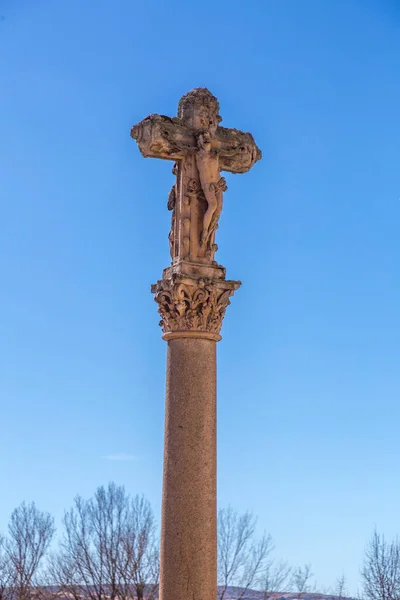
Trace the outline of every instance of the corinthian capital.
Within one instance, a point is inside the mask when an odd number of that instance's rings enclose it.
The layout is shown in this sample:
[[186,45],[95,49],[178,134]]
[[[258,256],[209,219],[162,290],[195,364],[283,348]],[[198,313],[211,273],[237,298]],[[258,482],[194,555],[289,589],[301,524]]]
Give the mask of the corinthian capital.
[[221,279],[196,278],[181,274],[173,273],[166,277],[164,271],[164,278],[152,286],[152,291],[155,295],[155,300],[159,306],[158,311],[161,316],[160,325],[163,331],[163,339],[168,340],[179,337],[193,337],[211,339],[217,341],[221,340],[220,331],[227,306],[230,304],[230,298],[240,285],[240,281],[228,281]]

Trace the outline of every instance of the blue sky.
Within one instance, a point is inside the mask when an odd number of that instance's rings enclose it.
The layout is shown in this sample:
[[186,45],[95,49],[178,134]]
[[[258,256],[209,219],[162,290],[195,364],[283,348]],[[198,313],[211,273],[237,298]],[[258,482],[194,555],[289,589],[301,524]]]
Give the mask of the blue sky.
[[179,98],[192,87],[207,86],[219,98],[224,125],[252,131],[264,157],[248,175],[230,176],[218,235],[219,257],[230,278],[244,281],[227,312],[219,347],[218,458],[220,505],[253,510],[276,541],[276,554],[294,564],[311,562],[319,585],[330,586],[344,571],[352,594],[357,592],[363,547],[375,524],[389,536],[399,532],[400,306],[399,261],[400,176],[399,163],[400,116],[400,6],[393,0],[246,0],[204,0],[200,3],[126,0],[1,0],[0,5],[0,179],[1,183],[0,258],[1,469],[0,530],[12,509],[23,500],[34,500],[59,520],[77,492],[89,497],[97,486],[112,480],[148,497],[159,515],[161,486],[165,353],[150,287],[169,263],[167,195],[172,182],[171,163],[143,159],[129,136],[130,126],[152,112],[174,116]]

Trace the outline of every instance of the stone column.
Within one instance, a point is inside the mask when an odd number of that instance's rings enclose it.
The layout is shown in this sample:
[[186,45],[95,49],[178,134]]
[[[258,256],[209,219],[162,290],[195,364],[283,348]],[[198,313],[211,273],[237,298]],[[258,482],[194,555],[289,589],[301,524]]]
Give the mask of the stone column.
[[160,593],[163,600],[175,600],[179,598],[210,600],[216,598],[216,381],[216,340],[181,337],[168,342],[164,461]]
[[229,298],[239,286],[239,282],[201,277],[189,277],[170,268],[164,271],[164,278],[152,287],[162,317],[163,337],[168,343],[163,490],[161,548],[160,600],[216,600],[217,594],[216,469],[216,342],[221,339],[219,333]]

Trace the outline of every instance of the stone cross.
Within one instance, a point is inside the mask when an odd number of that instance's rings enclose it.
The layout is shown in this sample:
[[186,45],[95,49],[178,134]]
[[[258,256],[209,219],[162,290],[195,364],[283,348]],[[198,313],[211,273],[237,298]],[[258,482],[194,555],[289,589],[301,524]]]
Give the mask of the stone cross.
[[161,546],[160,600],[216,600],[217,593],[216,467],[216,342],[220,340],[220,330],[229,298],[240,285],[239,281],[225,280],[225,269],[214,260],[216,249],[215,236],[223,203],[223,193],[228,189],[220,171],[245,174],[262,156],[251,134],[220,126],[219,105],[217,100],[206,88],[197,88],[184,95],[179,102],[177,118],[152,114],[133,127],[130,134],[136,141],[143,156],[174,161],[173,172],[175,180],[168,197],[168,209],[172,211],[172,222],[169,237],[171,265],[164,270],[162,279],[152,287],[162,320],[163,337],[168,343]]
[[203,264],[210,264],[213,260],[216,249],[214,237],[222,207],[223,192],[227,189],[225,179],[220,175],[221,171],[236,173],[245,173],[262,157],[251,134],[219,126],[220,121],[218,100],[207,90],[199,88],[191,91],[180,100],[178,110],[178,118],[152,114],[131,129],[131,135],[137,142],[142,153],[146,157],[158,158],[176,161],[172,172],[176,177],[176,182],[172,188],[168,200],[168,208],[173,211],[170,241],[171,257],[173,261],[188,261]]

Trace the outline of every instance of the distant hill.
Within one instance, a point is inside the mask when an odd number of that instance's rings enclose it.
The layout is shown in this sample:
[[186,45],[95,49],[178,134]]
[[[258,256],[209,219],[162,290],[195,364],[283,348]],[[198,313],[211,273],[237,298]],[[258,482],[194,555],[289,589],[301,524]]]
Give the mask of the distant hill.
[[[243,594],[243,588],[240,587],[228,586],[223,600],[311,600],[355,600],[349,597],[330,595],[313,592],[314,593],[297,593],[275,592],[265,595],[262,591],[247,589]],[[37,600],[44,600],[43,596],[47,596],[47,594],[43,595],[43,591],[47,590],[48,594],[49,600],[73,600],[73,595],[68,592],[57,592],[57,588],[53,586],[49,586],[42,588],[42,593]],[[89,596],[84,593],[79,597],[83,600]],[[222,591],[222,587],[218,587],[218,600],[219,595]],[[157,600],[158,596],[156,593],[152,600]],[[32,596],[33,600],[36,600],[34,593]]]
[[314,592],[312,593],[302,593],[304,594],[294,593],[276,592],[265,595],[264,592],[251,589],[248,589],[243,595],[243,588],[230,586],[227,589],[224,596],[224,600],[238,600],[240,597],[243,600],[353,600],[350,598],[344,597],[340,597],[333,595],[328,595]]

